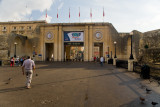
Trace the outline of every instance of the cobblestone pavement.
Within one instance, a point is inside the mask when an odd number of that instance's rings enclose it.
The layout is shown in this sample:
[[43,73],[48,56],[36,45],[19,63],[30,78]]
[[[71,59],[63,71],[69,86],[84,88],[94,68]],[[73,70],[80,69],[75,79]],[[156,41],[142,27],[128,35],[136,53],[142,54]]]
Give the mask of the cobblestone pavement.
[[[32,84],[32,88],[28,89],[24,88],[25,84],[25,76],[23,76],[21,71],[21,67],[11,67],[7,66],[3,67],[0,67],[0,107],[152,107],[151,102],[154,101],[160,103],[160,88],[156,82],[151,82],[151,83],[147,80],[143,80],[139,78],[139,75],[133,72],[129,72],[125,69],[118,68],[114,67],[116,66],[105,64],[102,68],[99,63],[90,62],[51,62],[53,63],[46,62],[36,63],[36,72],[33,76]],[[144,104],[141,103],[139,99],[140,95],[145,98]],[[146,87],[152,90],[150,94],[146,94]],[[160,107],[159,103],[156,107]],[[35,75],[37,72],[38,76]],[[141,86],[145,85],[144,88]]]

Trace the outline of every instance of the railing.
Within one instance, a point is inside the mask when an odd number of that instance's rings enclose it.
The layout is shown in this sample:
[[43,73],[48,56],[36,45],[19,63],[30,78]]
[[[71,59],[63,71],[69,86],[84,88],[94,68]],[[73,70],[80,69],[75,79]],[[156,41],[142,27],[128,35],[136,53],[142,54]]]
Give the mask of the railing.
[[116,67],[119,67],[128,69],[128,61],[126,60],[116,60]]
[[[154,79],[159,81],[160,79],[160,68],[156,67],[149,66],[150,68],[150,77]],[[132,64],[134,64],[133,68],[134,72],[141,74],[139,73],[141,73],[141,69],[143,65],[138,63],[139,62],[135,62]]]

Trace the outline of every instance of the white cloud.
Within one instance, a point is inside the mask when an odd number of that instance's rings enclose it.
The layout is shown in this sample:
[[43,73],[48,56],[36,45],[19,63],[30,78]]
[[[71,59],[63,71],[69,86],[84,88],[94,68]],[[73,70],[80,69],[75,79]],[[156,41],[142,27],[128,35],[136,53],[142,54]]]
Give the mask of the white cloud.
[[21,20],[19,19],[24,20],[26,20],[26,16],[31,14],[33,10],[37,10],[42,12],[46,9],[48,9],[49,10],[54,0],[2,0],[0,3],[0,10],[1,8],[0,15],[0,21],[8,21]]
[[63,1],[58,7],[58,11],[59,10],[63,7],[64,3]]
[[46,19],[46,15],[42,15],[39,19],[40,20],[46,20],[48,24],[49,23],[50,23],[52,19],[52,17],[48,15],[47,14],[47,18]]

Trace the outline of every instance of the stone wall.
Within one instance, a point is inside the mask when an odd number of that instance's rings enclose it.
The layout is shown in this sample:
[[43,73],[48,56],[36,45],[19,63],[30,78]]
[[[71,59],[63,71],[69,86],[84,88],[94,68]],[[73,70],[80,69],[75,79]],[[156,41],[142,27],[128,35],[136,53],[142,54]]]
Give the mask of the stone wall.
[[147,63],[155,63],[160,62],[160,30],[155,30],[153,31],[145,32],[143,35],[142,39],[141,37],[140,53],[140,57],[141,57],[140,61]]
[[0,60],[6,60],[8,57],[8,47],[9,49],[8,45],[8,41],[7,43],[8,36],[6,35],[0,35]]

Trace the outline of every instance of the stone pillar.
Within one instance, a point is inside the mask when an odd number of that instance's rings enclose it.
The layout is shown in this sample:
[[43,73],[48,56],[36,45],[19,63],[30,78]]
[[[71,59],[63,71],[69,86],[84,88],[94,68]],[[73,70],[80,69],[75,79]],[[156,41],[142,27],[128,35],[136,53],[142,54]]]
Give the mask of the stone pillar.
[[55,30],[54,41],[54,61],[57,61],[58,57],[57,53],[58,55],[58,26],[55,26]]
[[88,44],[89,50],[89,58],[88,58],[90,62],[92,60],[93,52],[93,32],[92,34],[93,30],[91,25],[89,28],[89,46]]
[[59,30],[58,39],[58,61],[62,61],[62,43],[63,45],[62,38],[62,26],[59,26]]
[[85,33],[84,37],[85,35],[84,44],[84,61],[88,61],[88,26],[85,26]]
[[128,62],[128,71],[133,71],[133,64],[134,60],[133,59],[129,59]]
[[117,66],[116,65],[116,62],[117,58],[114,58],[113,61],[113,65]]
[[[38,46],[37,49],[38,47],[37,51],[38,49],[37,53],[38,55],[36,56],[38,56],[38,61],[45,61],[45,41],[44,43],[45,37],[45,29],[44,26],[41,30],[42,34],[40,38],[40,42],[41,41]],[[40,54],[43,56],[39,57],[38,54],[39,55]]]

